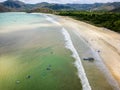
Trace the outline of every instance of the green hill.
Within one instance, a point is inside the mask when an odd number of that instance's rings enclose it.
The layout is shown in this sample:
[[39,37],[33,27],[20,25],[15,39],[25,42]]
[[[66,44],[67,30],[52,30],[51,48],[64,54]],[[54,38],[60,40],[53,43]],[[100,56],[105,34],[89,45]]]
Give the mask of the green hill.
[[106,3],[100,6],[101,7],[93,8],[94,11],[110,11],[116,9],[120,7],[120,2],[114,2],[112,3]]
[[29,13],[35,12],[46,13],[53,13],[54,11],[48,8],[35,8],[37,9],[33,9],[29,11],[27,12]]
[[63,4],[49,3],[45,2],[34,4],[27,4],[23,2],[16,0],[8,0],[6,1],[5,1],[1,3],[0,4],[5,7],[11,9],[13,11],[24,11],[33,10],[39,8],[45,8],[54,10],[58,11],[59,10],[77,10],[92,11],[110,11],[120,7],[120,2],[106,3],[101,3],[87,4]]
[[120,7],[119,7],[117,8],[116,8],[110,11],[113,12],[120,12]]
[[11,11],[9,8],[5,7],[2,5],[0,5],[0,12],[7,12]]

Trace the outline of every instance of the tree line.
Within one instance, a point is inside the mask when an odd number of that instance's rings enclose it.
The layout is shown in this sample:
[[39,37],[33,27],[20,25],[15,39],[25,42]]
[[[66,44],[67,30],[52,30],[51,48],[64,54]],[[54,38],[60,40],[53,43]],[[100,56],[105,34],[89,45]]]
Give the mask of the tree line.
[[120,33],[120,13],[106,12],[97,12],[83,11],[58,11],[57,14],[60,15],[65,16],[69,16],[78,20],[82,20],[83,21],[88,22],[97,26],[104,27],[109,29]]

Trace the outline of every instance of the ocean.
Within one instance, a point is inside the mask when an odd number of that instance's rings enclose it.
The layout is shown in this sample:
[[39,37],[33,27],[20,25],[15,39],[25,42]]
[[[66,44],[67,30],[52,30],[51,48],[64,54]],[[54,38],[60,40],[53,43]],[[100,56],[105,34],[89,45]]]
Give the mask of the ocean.
[[81,60],[77,52],[72,43],[71,39],[67,30],[63,27],[57,22],[47,15],[45,14],[30,14],[22,12],[13,12],[11,13],[0,13],[0,90],[91,90],[91,88],[87,79],[84,69],[82,65]]

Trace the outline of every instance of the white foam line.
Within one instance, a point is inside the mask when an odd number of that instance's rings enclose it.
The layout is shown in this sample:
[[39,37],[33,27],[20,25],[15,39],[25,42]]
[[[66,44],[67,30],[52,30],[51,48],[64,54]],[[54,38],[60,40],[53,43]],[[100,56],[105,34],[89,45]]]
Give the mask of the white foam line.
[[51,22],[58,25],[58,26],[62,26],[61,25],[60,23],[56,21],[52,18],[47,15],[45,15],[46,19]]
[[[76,68],[77,66],[78,71],[78,75],[81,81],[83,90],[91,90],[91,87],[89,83],[84,69],[80,58],[72,42],[71,38],[69,34],[65,28],[62,29],[62,35],[63,33],[66,43],[66,48],[70,49],[73,53],[72,56],[76,59],[75,64]],[[49,21],[59,26],[63,26],[58,22],[56,21],[52,18],[47,15],[44,15],[48,21]]]
[[43,15],[46,19],[47,20],[59,26],[61,26],[61,24],[60,23],[56,21],[48,15],[47,14],[39,13],[30,13],[30,14]]
[[81,80],[83,90],[91,90],[91,87],[89,83],[84,69],[80,58],[73,44],[70,36],[66,29],[63,28],[62,31],[63,34],[66,42],[66,48],[70,49],[73,53],[72,56],[76,59],[75,64],[76,68],[77,66],[78,71],[78,75]]
[[[81,81],[83,90],[91,90],[91,87],[88,81],[87,77],[85,73],[85,71],[83,67],[82,63],[78,54],[73,44],[70,36],[68,32],[67,33],[67,29],[66,31],[64,27],[62,30],[62,34],[64,35],[66,43],[66,48],[70,49],[73,53],[72,56],[76,59],[75,64],[76,68],[77,66],[78,71],[78,75]],[[58,22],[56,21],[52,18],[46,15],[45,14],[46,19],[51,22],[59,26],[63,26]]]

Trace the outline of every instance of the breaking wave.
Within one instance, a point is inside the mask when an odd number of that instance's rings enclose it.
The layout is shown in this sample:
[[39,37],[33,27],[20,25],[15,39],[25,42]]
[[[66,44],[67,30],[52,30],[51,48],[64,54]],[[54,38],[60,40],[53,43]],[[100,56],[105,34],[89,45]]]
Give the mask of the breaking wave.
[[84,90],[91,90],[91,87],[89,83],[84,69],[80,58],[73,44],[70,36],[66,29],[63,28],[62,31],[62,35],[63,33],[66,43],[66,48],[70,49],[71,50],[73,54],[71,55],[76,59],[75,64],[76,68],[77,66],[78,71],[78,75],[81,80],[82,85],[83,89]]
[[[72,57],[74,57],[76,59],[75,64],[76,68],[77,66],[78,71],[78,75],[81,81],[83,90],[91,90],[91,87],[89,83],[84,69],[82,63],[78,54],[72,42],[71,38],[69,34],[65,28],[62,28],[62,33],[64,36],[64,38],[66,42],[65,44],[67,45],[65,47],[72,51],[73,55],[72,53]],[[57,25],[62,27],[62,25],[58,22],[56,21],[52,18],[46,15],[45,14],[46,19],[51,22]]]

